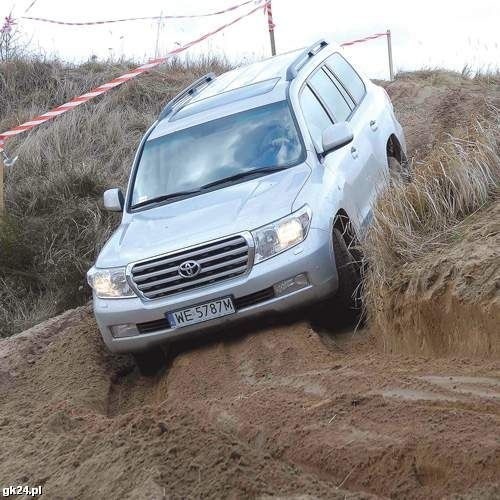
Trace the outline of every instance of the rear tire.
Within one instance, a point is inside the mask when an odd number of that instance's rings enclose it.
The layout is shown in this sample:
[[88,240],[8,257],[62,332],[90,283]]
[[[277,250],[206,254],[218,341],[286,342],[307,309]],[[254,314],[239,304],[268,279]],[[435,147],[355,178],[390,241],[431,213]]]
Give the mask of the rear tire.
[[403,183],[407,183],[411,182],[411,173],[407,161],[403,164],[396,158],[392,156],[388,156],[388,164],[390,179],[391,184]]
[[156,375],[161,369],[165,367],[166,363],[166,358],[164,353],[161,348],[157,348],[133,354],[134,359],[139,371],[141,375],[148,377],[152,377]]

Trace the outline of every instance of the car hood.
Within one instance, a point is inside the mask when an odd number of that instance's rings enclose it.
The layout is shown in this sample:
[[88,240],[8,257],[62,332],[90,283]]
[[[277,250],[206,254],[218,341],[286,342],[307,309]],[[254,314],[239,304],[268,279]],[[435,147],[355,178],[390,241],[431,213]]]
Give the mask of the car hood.
[[123,266],[136,261],[152,257],[243,231],[252,230],[289,214],[295,199],[311,173],[310,167],[304,163],[283,171],[246,181],[200,195],[128,215],[106,244],[98,258],[96,265],[101,268]]

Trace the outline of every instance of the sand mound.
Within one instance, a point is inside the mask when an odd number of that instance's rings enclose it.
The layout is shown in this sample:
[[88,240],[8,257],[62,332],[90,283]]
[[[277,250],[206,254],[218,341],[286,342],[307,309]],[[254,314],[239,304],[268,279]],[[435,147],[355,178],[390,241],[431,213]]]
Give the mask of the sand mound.
[[[256,325],[257,331],[223,332],[208,339],[177,346],[166,372],[151,380],[140,377],[128,357],[115,357],[106,352],[89,311],[81,308],[39,326],[36,334],[25,335],[22,341],[15,337],[0,342],[2,377],[0,385],[0,476],[3,484],[42,484],[47,498],[230,498],[279,496],[291,498],[371,498],[376,497],[435,498],[454,493],[493,498],[498,490],[498,420],[500,416],[500,367],[493,362],[468,360],[434,360],[388,357],[377,352],[372,338],[363,333],[346,333],[322,340],[306,323]],[[38,349],[36,356],[18,355]],[[48,339],[40,348],[39,338]]]
[[370,262],[366,290],[368,309],[373,332],[387,352],[428,355],[500,356],[500,203],[498,196],[500,166],[498,162],[500,91],[500,79],[496,77],[468,79],[454,73],[424,71],[406,74],[385,86],[393,101],[407,138],[409,157],[414,170],[414,182],[410,187],[400,186],[383,195],[379,200],[370,234],[367,238],[365,252]]

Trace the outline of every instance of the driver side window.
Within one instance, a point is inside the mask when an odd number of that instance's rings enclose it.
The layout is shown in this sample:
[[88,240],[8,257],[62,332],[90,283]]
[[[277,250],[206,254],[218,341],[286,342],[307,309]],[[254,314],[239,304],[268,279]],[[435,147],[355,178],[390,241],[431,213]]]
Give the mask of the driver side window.
[[325,109],[309,87],[305,86],[300,97],[301,107],[306,123],[312,139],[316,146],[322,146],[322,134],[325,129],[333,123]]

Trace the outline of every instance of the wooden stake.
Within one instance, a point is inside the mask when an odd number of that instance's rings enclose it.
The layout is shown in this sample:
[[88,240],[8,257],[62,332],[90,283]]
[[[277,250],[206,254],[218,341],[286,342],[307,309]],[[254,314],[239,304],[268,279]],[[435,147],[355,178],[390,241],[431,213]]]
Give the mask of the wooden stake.
[[274,30],[274,25],[272,11],[271,0],[268,0],[270,1],[266,4],[266,8],[268,16],[268,24],[270,40],[271,48],[271,52],[272,56],[276,56],[276,48]]
[[270,36],[271,50],[272,56],[275,56],[276,54],[275,38],[274,34],[274,30],[270,30],[272,31],[269,31]]
[[393,81],[394,79],[393,59],[392,52],[392,46],[391,31],[387,29],[387,39],[388,51],[389,69],[390,81]]
[[163,14],[163,10],[161,10],[160,15],[157,26],[157,33],[155,47],[155,59],[157,59],[159,54],[159,45],[160,33],[162,18]]
[[3,149],[0,149],[0,216],[5,214],[5,202],[4,183],[4,179],[5,167],[11,167],[14,165],[18,158],[17,156],[11,159],[7,155]]

